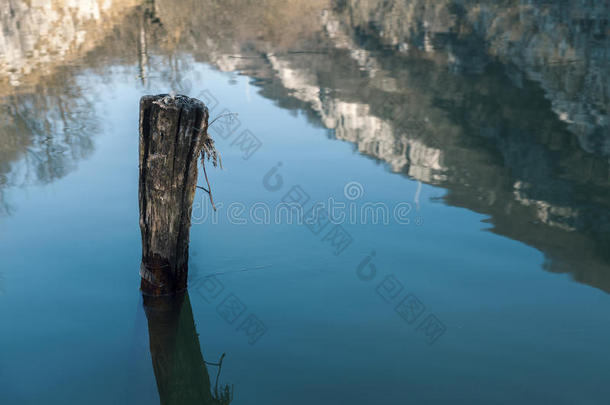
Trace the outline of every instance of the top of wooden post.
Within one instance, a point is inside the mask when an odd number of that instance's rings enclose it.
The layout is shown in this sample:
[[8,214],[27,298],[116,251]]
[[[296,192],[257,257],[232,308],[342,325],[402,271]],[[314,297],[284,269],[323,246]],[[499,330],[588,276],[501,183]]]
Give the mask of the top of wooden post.
[[198,108],[207,110],[207,108],[203,102],[197,99],[188,97],[188,96],[176,94],[177,95],[167,94],[159,94],[157,95],[146,95],[142,97],[140,103],[141,105],[151,103],[158,105],[162,108],[167,109]]

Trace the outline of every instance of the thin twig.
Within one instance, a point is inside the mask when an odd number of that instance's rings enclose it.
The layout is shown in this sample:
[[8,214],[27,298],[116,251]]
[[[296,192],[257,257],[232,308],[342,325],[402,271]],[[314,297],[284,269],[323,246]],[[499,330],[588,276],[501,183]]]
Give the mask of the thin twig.
[[205,159],[202,159],[202,165],[206,182],[208,187],[208,190],[205,190],[208,192],[211,203],[214,210],[215,211],[217,210],[213,200],[212,192],[211,191],[211,187],[208,178],[205,166]]
[[233,116],[238,116],[238,113],[234,113],[230,112],[229,113],[225,113],[221,114],[213,119],[208,125],[208,128],[217,120],[220,118],[222,118],[224,116],[230,116],[235,115]]
[[214,363],[208,362],[204,360],[205,364],[213,366],[217,366],[218,368],[217,374],[215,382],[215,392],[217,396],[218,394],[218,382],[221,371],[222,365],[223,360],[226,354],[227,353],[223,353],[220,358],[218,362],[219,363]]
[[219,359],[218,368],[215,384],[215,391],[217,394],[218,390],[218,382],[221,371],[222,365],[223,360],[225,356],[225,353],[223,353]]

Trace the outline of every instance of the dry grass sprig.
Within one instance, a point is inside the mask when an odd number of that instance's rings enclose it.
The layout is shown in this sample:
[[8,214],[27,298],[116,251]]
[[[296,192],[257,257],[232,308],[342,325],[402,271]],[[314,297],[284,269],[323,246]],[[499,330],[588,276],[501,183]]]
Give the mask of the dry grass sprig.
[[212,120],[207,127],[201,129],[202,135],[204,138],[201,156],[201,161],[205,179],[207,184],[207,189],[201,186],[196,186],[208,193],[214,211],[217,210],[213,199],[212,192],[205,165],[206,160],[210,161],[211,160],[214,167],[218,167],[223,168],[221,156],[216,148],[214,140],[209,135],[207,132],[207,128],[214,124],[219,118],[226,116],[237,116],[237,113],[223,113]]

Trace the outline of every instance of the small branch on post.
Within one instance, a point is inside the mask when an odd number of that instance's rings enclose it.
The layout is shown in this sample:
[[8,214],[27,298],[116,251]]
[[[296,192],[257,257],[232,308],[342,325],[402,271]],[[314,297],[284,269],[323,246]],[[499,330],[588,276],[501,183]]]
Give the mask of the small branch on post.
[[203,154],[201,159],[204,175],[208,188],[208,189],[203,188],[205,187],[198,187],[207,192],[209,196],[211,204],[215,212],[217,210],[215,205],[213,199],[211,188],[211,186],[208,179],[207,172],[205,166],[205,157]]
[[192,205],[197,185],[197,162],[208,136],[207,131],[209,115],[208,110],[201,101],[183,96],[156,95],[142,97],[140,101],[139,205],[142,240],[141,288],[143,293],[151,295],[167,295],[185,291],[187,286],[189,241]]

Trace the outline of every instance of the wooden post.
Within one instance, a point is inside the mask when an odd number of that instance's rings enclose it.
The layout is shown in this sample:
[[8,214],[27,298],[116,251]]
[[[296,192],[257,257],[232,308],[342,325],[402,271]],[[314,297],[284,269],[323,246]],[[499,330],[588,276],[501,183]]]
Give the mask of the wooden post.
[[141,288],[143,293],[151,295],[164,295],[182,292],[187,288],[189,239],[192,205],[195,193],[197,178],[197,163],[206,137],[209,114],[207,109],[201,101],[179,95],[173,96],[165,95],[143,96],[140,101],[139,174],[139,194],[140,224],[142,240]]

